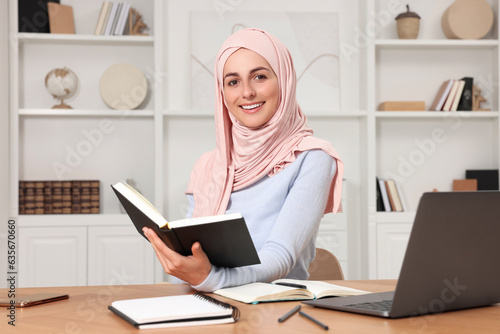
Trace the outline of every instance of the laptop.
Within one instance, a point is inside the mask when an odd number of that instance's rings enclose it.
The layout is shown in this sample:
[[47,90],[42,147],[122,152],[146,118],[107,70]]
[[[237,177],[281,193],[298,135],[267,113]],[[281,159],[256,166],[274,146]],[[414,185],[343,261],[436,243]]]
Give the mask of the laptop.
[[478,191],[474,192],[440,192],[424,193],[420,200],[397,284],[394,292],[371,293],[360,296],[329,298],[307,301],[302,303],[317,307],[389,318],[397,318],[437,313],[454,310],[484,306],[500,302],[500,266],[498,260],[500,253],[500,191]]

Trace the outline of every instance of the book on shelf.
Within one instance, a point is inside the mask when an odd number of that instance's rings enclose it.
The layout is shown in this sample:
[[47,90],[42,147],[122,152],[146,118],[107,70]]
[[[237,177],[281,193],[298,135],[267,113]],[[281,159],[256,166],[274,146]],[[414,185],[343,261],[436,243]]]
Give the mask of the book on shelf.
[[124,34],[127,21],[130,10],[130,3],[124,2],[121,7],[119,15],[116,26],[113,32],[114,35],[122,35]]
[[450,106],[450,111],[457,111],[457,109],[459,102],[461,99],[465,83],[465,81],[463,80],[457,80],[458,82],[458,87],[453,100],[451,107]]
[[133,299],[113,301],[108,309],[132,325],[139,329],[148,329],[207,325],[233,323],[239,320],[240,312],[238,308],[227,303],[222,302],[210,296],[200,293],[188,295],[183,295]]
[[466,170],[466,179],[477,179],[477,190],[481,191],[486,190],[499,190],[499,169],[491,169],[489,170]]
[[377,211],[385,211],[385,209],[381,191],[380,185],[378,177],[376,179],[376,203]]
[[131,7],[131,4],[128,2],[122,2],[116,3],[105,1],[102,5],[98,16],[96,25],[94,33],[96,35],[124,35],[127,30],[128,19]]
[[386,185],[392,209],[392,211],[399,212],[403,211],[403,209],[399,195],[397,190],[395,181],[391,179],[387,180],[386,181]]
[[168,247],[185,256],[191,255],[191,247],[197,240],[213,265],[223,267],[236,267],[259,264],[260,260],[243,217],[238,213],[213,216],[190,218],[168,222],[148,200],[126,182],[122,181],[111,186],[116,195],[139,233],[147,239],[142,230],[145,227],[151,228]]
[[381,103],[380,102],[378,110],[381,111],[425,111],[425,101],[386,101]]
[[408,211],[408,207],[406,201],[405,196],[403,192],[402,188],[398,182],[395,182],[397,192],[399,199],[401,203],[402,209],[402,211]]
[[454,81],[455,80],[451,79],[443,82],[440,87],[436,96],[430,108],[431,111],[441,111],[444,104],[454,82]]
[[96,35],[102,35],[103,29],[105,25],[107,20],[107,16],[109,15],[109,8],[111,3],[107,1],[104,1],[101,6],[94,33]]
[[459,86],[459,82],[458,80],[454,80],[454,82],[449,94],[448,95],[445,103],[443,106],[442,111],[450,111],[454,99]]
[[59,3],[47,2],[48,10],[48,15],[49,19],[50,33],[75,34],[75,28],[73,12],[73,8],[72,6],[57,4]]
[[457,80],[453,79],[447,80],[441,84],[440,88],[429,110],[434,111],[472,111],[473,89],[473,77],[464,77]]
[[112,28],[113,24],[116,14],[118,8],[118,4],[116,3],[111,3],[105,26],[103,31],[102,35],[111,35]]
[[454,179],[453,182],[453,188],[452,186],[453,191],[477,191],[477,179]]
[[377,178],[377,182],[379,183],[379,187],[381,194],[384,210],[382,210],[388,212],[392,211],[391,205],[390,204],[386,186],[385,181],[386,180],[382,179]]
[[463,90],[457,109],[457,111],[472,111],[473,91],[473,78],[471,77],[464,77],[460,80],[463,80],[465,82]]
[[38,1],[17,1],[18,7],[18,31],[21,32],[46,33],[50,33],[49,21],[47,18],[46,14],[48,10],[47,8],[47,4],[49,1],[52,3],[59,3],[59,0],[36,0]]
[[[238,286],[219,289],[214,291],[215,294],[231,299],[245,303],[251,303],[255,304],[261,302],[285,301],[296,300],[310,300],[328,297],[338,297],[360,295],[368,292],[360,290],[340,286],[320,281],[305,280],[285,279],[279,279],[270,283],[256,282]],[[294,286],[302,286],[301,288]]]
[[[19,181],[19,214],[83,214],[87,213],[98,214],[100,211],[100,181],[96,180],[69,180],[67,181]],[[88,192],[88,204],[85,195],[85,188]],[[85,207],[89,208],[86,211]]]

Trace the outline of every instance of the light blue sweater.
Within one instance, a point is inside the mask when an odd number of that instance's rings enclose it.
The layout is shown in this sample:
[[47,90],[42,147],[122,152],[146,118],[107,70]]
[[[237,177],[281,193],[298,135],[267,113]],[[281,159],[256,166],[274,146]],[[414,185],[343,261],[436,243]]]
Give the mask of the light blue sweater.
[[[249,187],[232,193],[228,204],[227,213],[240,212],[244,217],[262,264],[235,268],[224,268],[212,266],[212,270],[206,280],[193,288],[202,291],[213,291],[220,288],[256,282],[268,282],[283,277],[299,279],[308,279],[308,267],[315,254],[315,243],[320,221],[323,215],[331,183],[336,171],[336,160],[321,150],[313,150],[300,153],[295,161],[278,173],[271,177],[266,176]],[[188,218],[192,214],[194,203],[192,195],[188,195],[189,205]]]

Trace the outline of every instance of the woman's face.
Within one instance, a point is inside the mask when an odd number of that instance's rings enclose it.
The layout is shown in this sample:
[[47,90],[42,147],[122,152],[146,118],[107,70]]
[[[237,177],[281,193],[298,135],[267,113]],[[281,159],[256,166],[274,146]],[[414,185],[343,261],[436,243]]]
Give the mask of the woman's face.
[[229,110],[236,118],[242,124],[250,128],[258,127],[264,124],[272,118],[278,107],[279,99],[279,86],[277,77],[267,60],[253,51],[242,48],[232,54],[226,61],[223,72],[223,89],[226,104]]

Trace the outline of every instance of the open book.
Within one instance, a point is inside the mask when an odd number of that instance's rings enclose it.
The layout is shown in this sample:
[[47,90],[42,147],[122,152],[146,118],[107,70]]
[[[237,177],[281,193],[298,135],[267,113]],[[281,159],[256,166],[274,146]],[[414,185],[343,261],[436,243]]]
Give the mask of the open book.
[[199,241],[211,264],[221,267],[236,267],[257,264],[261,263],[243,217],[239,214],[230,214],[214,216],[191,218],[168,222],[147,199],[125,182],[120,182],[111,186],[139,233],[146,238],[142,231],[143,227],[150,227],[163,240],[168,247],[183,255],[191,255],[191,247],[194,242]]
[[[224,297],[246,303],[252,303],[276,301],[299,300],[308,300],[326,297],[337,297],[359,295],[368,293],[365,291],[340,286],[320,281],[297,280],[291,279],[279,279],[269,283],[258,282],[234,287],[224,288],[214,291],[214,293]],[[305,288],[299,288],[291,286],[281,285],[279,284],[288,284],[302,286]]]
[[139,329],[205,325],[214,324],[232,323],[238,320],[240,312],[237,308],[226,303],[221,302],[209,296],[199,293],[190,295],[169,296],[137,299],[121,300],[112,302],[108,309]]

